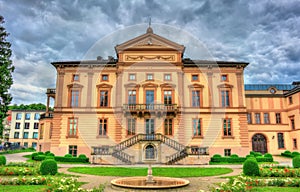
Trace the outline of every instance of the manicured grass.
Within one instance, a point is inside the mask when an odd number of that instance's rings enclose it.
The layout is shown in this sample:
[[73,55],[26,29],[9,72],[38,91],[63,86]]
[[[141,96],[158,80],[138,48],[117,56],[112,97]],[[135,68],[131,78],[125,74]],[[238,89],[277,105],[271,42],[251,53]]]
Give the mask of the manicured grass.
[[[153,169],[152,167],[153,174],[154,176],[175,177],[198,177],[211,176],[220,175],[224,174],[231,173],[233,170],[229,168],[206,168],[186,167],[154,167]],[[73,172],[85,174],[105,176],[146,176],[148,168],[128,167],[72,167],[74,168],[69,168],[68,171]]]
[[[232,163],[224,162],[209,162],[209,165],[227,165],[238,164],[242,165],[244,163],[242,162],[236,162]],[[272,162],[258,162],[259,165],[264,164],[264,165],[269,164],[280,164],[276,161]]]
[[284,192],[282,191],[287,192],[299,192],[299,188],[295,187],[256,187],[254,188],[250,191],[261,192]]
[[6,191],[13,192],[30,192],[34,191],[37,192],[41,192],[45,190],[46,188],[46,186],[42,185],[0,185],[0,191],[2,192]]
[[1,150],[0,155],[5,154],[12,154],[16,153],[31,152],[35,152],[35,150],[31,148],[26,148],[28,149],[22,149],[12,150],[2,151]]

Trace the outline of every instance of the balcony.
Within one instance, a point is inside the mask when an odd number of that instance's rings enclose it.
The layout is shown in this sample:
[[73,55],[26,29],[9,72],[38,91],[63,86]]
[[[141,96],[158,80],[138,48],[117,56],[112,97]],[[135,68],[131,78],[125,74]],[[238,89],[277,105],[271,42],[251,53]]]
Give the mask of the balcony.
[[57,89],[50,88],[48,88],[46,94],[54,94],[55,96],[56,90]]
[[163,114],[170,115],[176,115],[178,110],[177,105],[178,104],[124,104],[123,107],[123,112],[126,114],[128,114],[140,116],[140,117],[145,115],[146,114],[154,114],[158,115],[158,116]]
[[40,121],[42,119],[49,118],[53,118],[53,113],[51,110],[50,112],[41,114],[40,117]]

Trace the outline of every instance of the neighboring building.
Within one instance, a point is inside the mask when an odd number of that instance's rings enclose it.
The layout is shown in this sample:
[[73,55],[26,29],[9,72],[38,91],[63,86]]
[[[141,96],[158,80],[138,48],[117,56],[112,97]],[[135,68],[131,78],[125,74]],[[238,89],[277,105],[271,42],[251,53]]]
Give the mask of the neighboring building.
[[3,124],[3,129],[4,127],[3,132],[3,142],[7,141],[9,140],[9,136],[11,125],[11,110],[8,110],[7,115],[8,116],[4,119]]
[[[177,163],[190,164],[205,163],[209,162],[209,156],[217,153],[224,155],[237,154],[243,156],[247,155],[252,149],[256,151],[278,154],[284,149],[292,150],[297,147],[297,134],[299,134],[299,109],[300,87],[296,85],[244,85],[244,68],[249,64],[244,62],[193,60],[183,57],[185,47],[155,34],[149,26],[146,34],[137,37],[115,47],[117,59],[110,57],[107,61],[98,56],[97,60],[55,62],[51,63],[57,69],[57,79],[56,88],[47,90],[48,99],[47,106],[51,97],[55,99],[54,109],[53,113],[48,111],[41,118],[40,125],[39,150],[45,151],[49,150],[57,155],[64,155],[68,153],[74,155],[85,154],[91,157],[93,162],[98,163]],[[287,103],[292,96],[292,104]]]
[[45,111],[35,110],[12,110],[11,113],[11,127],[9,137],[9,141],[17,143],[21,146],[27,147],[31,147],[36,148],[38,144],[39,123],[40,115],[44,113],[45,113]]

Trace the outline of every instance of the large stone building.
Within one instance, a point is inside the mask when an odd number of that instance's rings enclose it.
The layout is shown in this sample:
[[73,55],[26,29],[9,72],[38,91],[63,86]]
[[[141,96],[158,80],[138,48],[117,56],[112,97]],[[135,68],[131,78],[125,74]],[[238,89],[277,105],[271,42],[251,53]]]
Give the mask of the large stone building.
[[244,69],[249,63],[242,62],[195,60],[184,58],[185,47],[153,33],[149,26],[146,33],[119,45],[115,47],[117,58],[109,57],[108,61],[99,57],[95,60],[52,62],[57,71],[57,79],[56,88],[47,90],[48,100],[55,97],[54,112],[47,111],[41,120],[39,150],[44,151],[49,150],[57,155],[64,155],[68,153],[75,155],[84,154],[90,156],[93,162],[104,163],[173,163],[178,162],[186,164],[207,163],[210,155],[217,154],[227,155],[234,154],[245,156],[252,150],[267,153],[277,154],[286,149],[292,150],[297,149],[297,138],[300,132],[299,111],[300,88],[297,84],[291,85],[244,85]]

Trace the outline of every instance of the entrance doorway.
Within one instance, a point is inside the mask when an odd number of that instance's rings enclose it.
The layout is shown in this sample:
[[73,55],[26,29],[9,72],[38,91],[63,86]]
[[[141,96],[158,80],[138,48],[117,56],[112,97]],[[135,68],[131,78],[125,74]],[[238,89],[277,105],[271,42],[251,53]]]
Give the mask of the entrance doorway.
[[259,152],[263,154],[267,153],[267,144],[266,137],[264,135],[260,134],[255,134],[252,138],[252,150],[256,152]]

